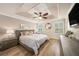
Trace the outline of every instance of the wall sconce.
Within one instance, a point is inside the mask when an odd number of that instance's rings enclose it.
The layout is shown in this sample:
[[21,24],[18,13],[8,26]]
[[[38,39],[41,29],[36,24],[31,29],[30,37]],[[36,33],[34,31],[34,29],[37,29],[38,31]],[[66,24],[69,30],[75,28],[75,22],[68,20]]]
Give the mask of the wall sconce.
[[20,24],[20,29],[24,29],[25,25],[24,27],[24,24]]
[[6,33],[11,35],[12,34],[14,33],[14,30],[7,30],[7,32]]

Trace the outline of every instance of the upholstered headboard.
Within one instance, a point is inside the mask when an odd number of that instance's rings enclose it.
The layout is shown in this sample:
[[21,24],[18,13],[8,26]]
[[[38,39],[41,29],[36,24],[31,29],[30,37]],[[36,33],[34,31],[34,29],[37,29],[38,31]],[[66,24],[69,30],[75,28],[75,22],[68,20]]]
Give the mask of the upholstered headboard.
[[16,36],[19,41],[19,38],[21,34],[21,32],[27,32],[32,33],[30,32],[34,33],[34,30],[16,30],[15,33]]

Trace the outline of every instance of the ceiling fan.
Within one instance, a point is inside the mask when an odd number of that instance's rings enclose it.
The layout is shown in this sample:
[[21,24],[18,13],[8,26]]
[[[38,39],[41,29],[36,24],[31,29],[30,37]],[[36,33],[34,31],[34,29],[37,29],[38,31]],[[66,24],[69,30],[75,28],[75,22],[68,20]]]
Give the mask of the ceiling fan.
[[45,19],[47,19],[48,13],[46,13],[38,12],[38,13],[36,12],[33,13],[39,17],[32,17],[34,18]]

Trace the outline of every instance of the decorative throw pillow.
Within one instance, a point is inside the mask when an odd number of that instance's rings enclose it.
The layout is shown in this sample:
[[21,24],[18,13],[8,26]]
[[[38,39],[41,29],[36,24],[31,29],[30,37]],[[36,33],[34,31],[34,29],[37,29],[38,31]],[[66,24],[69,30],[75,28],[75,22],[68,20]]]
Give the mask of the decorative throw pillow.
[[26,35],[26,33],[24,32],[20,32],[21,35]]
[[27,31],[26,30],[25,35],[30,35],[30,33],[31,32]]

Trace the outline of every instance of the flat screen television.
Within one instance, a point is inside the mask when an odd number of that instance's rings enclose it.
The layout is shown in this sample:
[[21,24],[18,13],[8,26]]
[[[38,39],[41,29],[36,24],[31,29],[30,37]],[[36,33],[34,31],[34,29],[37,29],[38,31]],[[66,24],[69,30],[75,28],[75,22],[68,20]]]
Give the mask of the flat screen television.
[[69,17],[69,21],[70,25],[79,24],[79,3],[76,3],[73,7],[68,16]]

